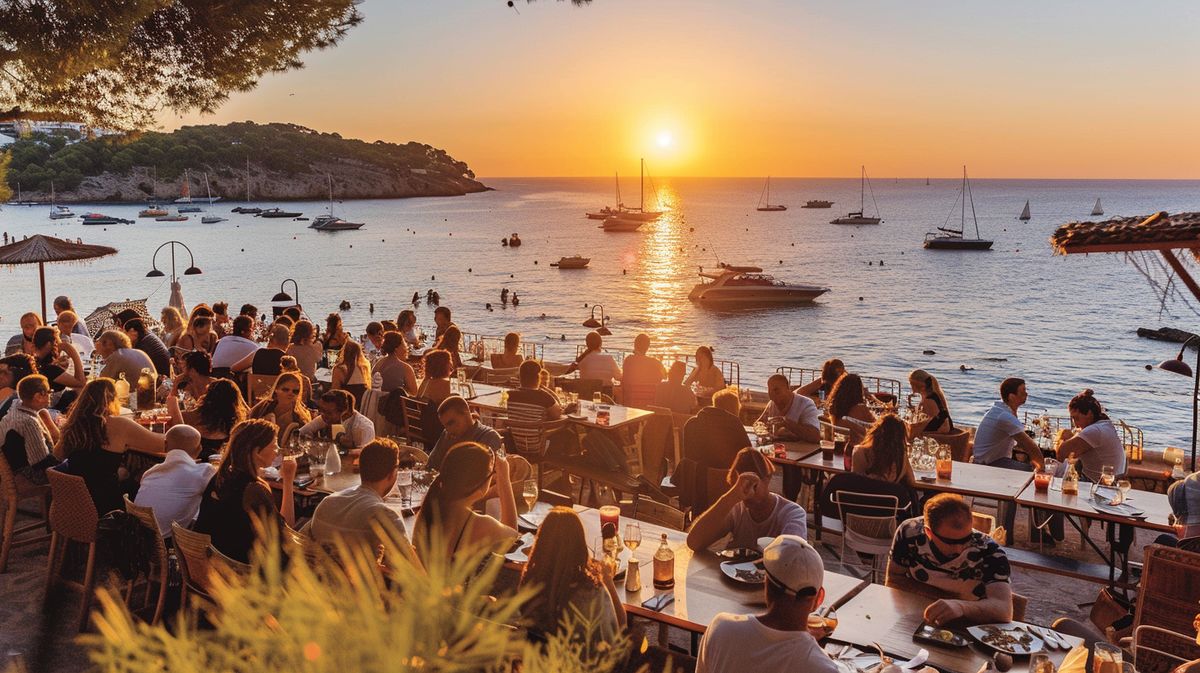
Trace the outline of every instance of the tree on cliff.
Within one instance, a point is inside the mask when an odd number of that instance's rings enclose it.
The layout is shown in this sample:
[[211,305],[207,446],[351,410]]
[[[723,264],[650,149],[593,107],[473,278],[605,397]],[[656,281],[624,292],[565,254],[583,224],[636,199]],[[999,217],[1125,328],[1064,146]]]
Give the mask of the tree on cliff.
[[8,169],[12,159],[12,152],[4,152],[0,154],[0,202],[9,201],[12,197],[12,191],[8,184],[7,177]]
[[82,0],[67,3],[45,0],[0,0],[0,114],[15,116],[28,112],[82,121],[98,127],[128,130],[152,127],[155,113],[161,110],[212,112],[233,92],[251,90],[262,76],[302,67],[301,56],[309,51],[333,46],[362,19],[355,0]]

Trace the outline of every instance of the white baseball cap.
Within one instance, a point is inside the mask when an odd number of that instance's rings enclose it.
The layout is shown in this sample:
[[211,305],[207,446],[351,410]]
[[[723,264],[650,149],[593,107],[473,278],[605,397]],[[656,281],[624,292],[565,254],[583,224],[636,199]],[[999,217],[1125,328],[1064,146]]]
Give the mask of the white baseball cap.
[[763,564],[769,581],[783,588],[789,595],[797,595],[810,588],[814,594],[823,586],[824,564],[818,552],[803,538],[796,535],[788,534],[777,537],[763,549]]

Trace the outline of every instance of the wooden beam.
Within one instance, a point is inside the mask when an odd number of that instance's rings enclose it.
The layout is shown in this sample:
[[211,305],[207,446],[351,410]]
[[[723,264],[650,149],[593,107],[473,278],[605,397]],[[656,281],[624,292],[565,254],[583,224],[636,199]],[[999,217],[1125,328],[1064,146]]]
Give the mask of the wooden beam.
[[1057,250],[1063,254],[1077,254],[1146,251],[1166,251],[1178,249],[1200,249],[1200,239],[1173,241],[1116,243],[1061,245],[1055,246]]
[[1195,298],[1200,302],[1200,287],[1191,276],[1173,251],[1163,250],[1161,253],[1168,263],[1192,293]]

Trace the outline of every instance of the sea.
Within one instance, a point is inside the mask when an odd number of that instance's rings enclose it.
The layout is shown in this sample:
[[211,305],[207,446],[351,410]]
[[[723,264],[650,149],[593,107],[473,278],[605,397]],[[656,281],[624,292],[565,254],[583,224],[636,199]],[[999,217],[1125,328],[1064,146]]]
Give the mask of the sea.
[[[433,289],[464,331],[490,335],[519,331],[527,341],[545,344],[546,359],[571,359],[587,331],[582,322],[603,312],[612,331],[605,345],[628,351],[636,333],[649,333],[657,350],[685,353],[709,344],[720,358],[739,362],[741,385],[759,389],[778,366],[813,367],[834,356],[859,374],[900,379],[919,367],[939,378],[954,418],[973,425],[997,398],[1000,380],[1015,375],[1028,381],[1027,411],[1065,416],[1067,401],[1083,388],[1092,388],[1112,416],[1144,430],[1147,447],[1190,446],[1192,381],[1148,366],[1177,355],[1178,345],[1138,338],[1136,328],[1168,326],[1195,331],[1197,305],[1166,301],[1130,257],[1114,254],[1055,256],[1047,239],[1063,223],[1087,219],[1098,197],[1107,217],[1200,209],[1200,181],[973,180],[970,188],[980,234],[996,242],[991,252],[929,251],[921,247],[926,231],[961,224],[960,179],[875,178],[865,198],[866,211],[883,216],[879,226],[834,226],[828,220],[860,207],[860,179],[771,179],[771,201],[788,205],[785,212],[756,212],[763,179],[655,179],[646,197],[668,213],[634,233],[605,233],[583,213],[615,202],[612,178],[483,178],[492,191],[459,197],[335,202],[336,215],[367,224],[359,231],[325,233],[307,229],[308,222],[229,213],[239,202],[222,200],[210,208],[229,221],[205,226],[195,213],[188,222],[171,223],[135,218],[140,205],[72,205],[78,216],[91,210],[134,220],[132,225],[84,226],[77,220],[50,221],[49,206],[3,206],[0,229],[11,237],[40,233],[116,247],[119,254],[89,262],[47,265],[47,296],[71,295],[81,316],[110,301],[146,298],[154,314],[169,300],[169,277],[146,277],[152,266],[171,274],[173,240],[177,273],[194,264],[204,273],[181,277],[185,302],[252,303],[265,310],[283,283],[316,322],[348,300],[343,321],[356,334],[371,320],[392,319],[419,293],[418,320],[431,327],[433,307],[423,299]],[[759,266],[782,281],[825,285],[831,290],[810,306],[713,310],[687,300],[699,270],[719,263]],[[17,332],[20,313],[40,308],[36,266],[16,266],[0,273],[0,338]],[[284,207],[313,218],[330,208],[327,202],[253,203]],[[549,264],[573,253],[592,258],[587,270],[558,270]],[[625,203],[637,204],[637,180],[622,182]],[[833,200],[832,209],[801,209],[807,199]],[[500,304],[504,287],[520,298],[519,306]],[[1034,217],[1026,223],[1016,219],[1027,199]],[[970,200],[965,210],[968,236],[975,231]],[[501,245],[516,232],[524,245]]]

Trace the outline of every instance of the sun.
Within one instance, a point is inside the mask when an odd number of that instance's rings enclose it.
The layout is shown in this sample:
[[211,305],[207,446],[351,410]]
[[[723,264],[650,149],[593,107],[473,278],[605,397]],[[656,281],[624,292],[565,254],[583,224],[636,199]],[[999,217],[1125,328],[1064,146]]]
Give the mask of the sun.
[[673,142],[673,137],[670,131],[663,130],[659,132],[657,136],[657,145],[661,148],[667,148],[671,146]]

